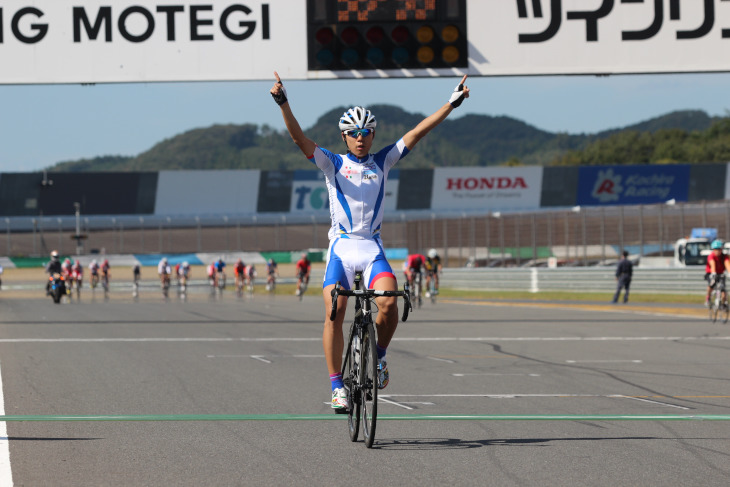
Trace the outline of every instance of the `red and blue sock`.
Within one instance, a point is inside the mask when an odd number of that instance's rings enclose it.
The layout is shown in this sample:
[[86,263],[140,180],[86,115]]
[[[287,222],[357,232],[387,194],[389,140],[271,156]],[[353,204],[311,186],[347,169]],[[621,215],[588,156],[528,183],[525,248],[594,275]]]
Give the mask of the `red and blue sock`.
[[379,360],[385,357],[386,353],[387,347],[381,347],[380,345],[376,344],[377,355]]
[[337,373],[335,374],[330,374],[330,378],[332,389],[333,391],[338,388],[344,388],[344,386],[341,373]]

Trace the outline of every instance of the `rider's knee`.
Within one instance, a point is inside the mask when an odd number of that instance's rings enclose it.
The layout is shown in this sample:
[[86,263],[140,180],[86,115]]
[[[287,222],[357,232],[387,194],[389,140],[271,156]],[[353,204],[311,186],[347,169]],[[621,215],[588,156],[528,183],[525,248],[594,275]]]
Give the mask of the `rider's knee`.
[[387,297],[379,300],[377,304],[379,312],[391,318],[394,317],[397,319],[398,312],[397,299],[394,297]]

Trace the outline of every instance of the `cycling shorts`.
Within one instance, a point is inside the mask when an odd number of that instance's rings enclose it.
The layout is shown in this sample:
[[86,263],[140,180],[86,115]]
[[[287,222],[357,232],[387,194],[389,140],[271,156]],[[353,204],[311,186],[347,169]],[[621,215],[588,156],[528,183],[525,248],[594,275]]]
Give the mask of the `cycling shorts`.
[[379,239],[362,239],[336,238],[331,240],[327,255],[323,288],[340,282],[344,289],[351,290],[354,283],[355,270],[363,270],[363,282],[367,284],[367,288],[372,289],[375,282],[382,277],[389,277],[395,279],[391,266],[385,258],[385,254]]

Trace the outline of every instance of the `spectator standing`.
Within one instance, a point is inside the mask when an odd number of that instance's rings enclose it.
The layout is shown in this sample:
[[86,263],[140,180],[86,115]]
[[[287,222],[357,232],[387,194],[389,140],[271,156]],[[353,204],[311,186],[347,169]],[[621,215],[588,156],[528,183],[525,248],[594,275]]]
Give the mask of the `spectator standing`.
[[623,300],[624,304],[628,302],[629,294],[629,289],[632,277],[633,269],[633,264],[628,258],[629,252],[625,250],[622,252],[623,257],[618,263],[615,276],[618,284],[616,292],[611,303],[617,303],[622,289],[626,288]]

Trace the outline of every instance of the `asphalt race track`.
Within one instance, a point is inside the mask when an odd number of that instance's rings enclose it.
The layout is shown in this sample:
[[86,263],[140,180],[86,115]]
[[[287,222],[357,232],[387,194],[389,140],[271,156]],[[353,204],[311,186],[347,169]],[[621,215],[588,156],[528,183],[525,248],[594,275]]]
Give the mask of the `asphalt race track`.
[[374,449],[349,441],[346,422],[328,409],[330,390],[321,347],[323,303],[314,290],[302,302],[290,296],[257,295],[240,299],[229,293],[216,300],[194,294],[186,303],[145,295],[138,303],[122,297],[55,306],[49,299],[12,299],[0,294],[0,365],[7,439],[0,440],[0,483],[11,473],[14,485],[343,485],[606,485],[726,485],[730,474],[730,326],[665,310],[636,312],[632,305],[603,309],[447,300],[425,305],[401,325],[388,352],[391,383],[382,393]]

